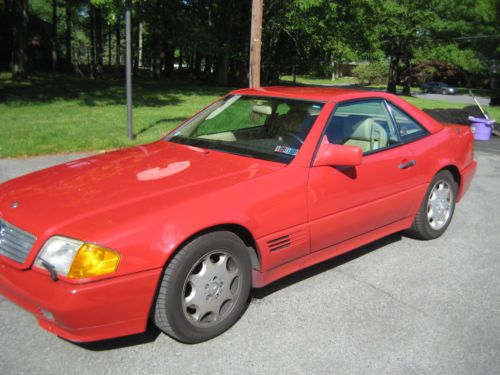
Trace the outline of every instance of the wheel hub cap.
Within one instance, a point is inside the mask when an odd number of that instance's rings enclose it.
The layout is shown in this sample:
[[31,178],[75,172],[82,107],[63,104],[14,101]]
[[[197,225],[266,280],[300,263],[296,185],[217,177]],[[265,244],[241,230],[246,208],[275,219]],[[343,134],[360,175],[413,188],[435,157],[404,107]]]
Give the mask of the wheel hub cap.
[[225,318],[232,310],[240,293],[241,287],[240,283],[241,275],[241,268],[236,259],[227,252],[222,250],[217,250],[200,259],[192,268],[184,284],[184,292],[182,302],[182,308],[185,316],[193,325],[201,327],[207,327],[216,324]]
[[439,230],[443,228],[447,223],[451,215],[451,211],[453,195],[450,187],[446,181],[438,181],[434,186],[428,198],[427,213],[428,222],[432,229]]
[[217,276],[215,276],[212,282],[205,285],[205,290],[206,299],[217,299],[219,296],[224,283],[222,282],[224,281],[218,281],[218,280]]

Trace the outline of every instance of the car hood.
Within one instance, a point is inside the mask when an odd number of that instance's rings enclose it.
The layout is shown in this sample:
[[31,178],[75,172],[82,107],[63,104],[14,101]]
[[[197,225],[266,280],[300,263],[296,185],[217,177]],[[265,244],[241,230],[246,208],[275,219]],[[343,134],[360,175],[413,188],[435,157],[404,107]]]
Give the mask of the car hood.
[[108,210],[115,209],[149,199],[157,199],[161,205],[178,202],[200,192],[209,192],[242,182],[282,168],[282,164],[167,142],[161,141],[149,145],[139,146],[102,154],[70,162],[17,178],[0,185],[0,215],[13,224],[25,230],[38,235],[56,234],[61,227],[93,215],[102,215]]

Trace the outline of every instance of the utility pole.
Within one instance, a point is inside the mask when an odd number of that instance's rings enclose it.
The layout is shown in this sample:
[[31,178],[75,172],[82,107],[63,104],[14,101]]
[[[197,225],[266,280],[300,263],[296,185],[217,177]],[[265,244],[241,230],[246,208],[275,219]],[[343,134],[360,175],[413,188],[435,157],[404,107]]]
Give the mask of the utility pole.
[[132,107],[132,68],[131,45],[131,0],[127,0],[125,10],[126,36],[126,91],[127,113],[128,138],[132,140],[134,137],[133,130]]
[[262,22],[263,4],[263,0],[252,0],[252,17],[251,30],[250,51],[249,74],[249,86],[252,88],[256,88],[260,87],[261,58],[261,48]]

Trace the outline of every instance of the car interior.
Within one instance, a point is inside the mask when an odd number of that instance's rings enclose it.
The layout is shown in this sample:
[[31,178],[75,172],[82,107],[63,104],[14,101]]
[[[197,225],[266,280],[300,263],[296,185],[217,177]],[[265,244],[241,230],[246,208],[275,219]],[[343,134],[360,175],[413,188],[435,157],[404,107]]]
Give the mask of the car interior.
[[[250,111],[246,110],[244,117],[239,119],[238,127],[232,130],[220,131],[224,128],[217,126],[217,131],[211,131],[207,128],[198,130],[196,138],[208,139],[226,142],[236,142],[249,145],[258,142],[260,146],[267,144],[272,150],[279,144],[283,144],[298,149],[304,141],[319,114],[321,110],[321,106],[311,105],[311,103],[297,102],[291,101],[285,102],[281,101],[279,102],[256,100],[251,103]],[[213,120],[207,117],[205,124]],[[224,125],[226,129],[230,126]]]
[[[232,148],[226,151],[237,152],[238,147],[243,155],[255,153],[275,155],[281,153],[290,160],[298,151],[309,133],[321,110],[323,104],[296,100],[288,100],[234,96],[220,103],[219,107],[198,119],[187,135],[200,141],[215,142],[201,146],[211,148]],[[402,138],[411,134],[417,136],[425,133],[420,126],[398,109],[389,104],[390,109],[398,124],[393,124],[387,106],[381,100],[372,100],[367,102],[347,103],[340,106],[327,126],[326,135],[329,141],[334,144],[353,146],[359,146],[364,154],[389,147],[400,142],[397,131]]]
[[386,120],[368,115],[351,114],[349,115],[334,115],[332,126],[328,127],[326,134],[330,143],[353,146],[359,146],[364,153],[387,147],[388,146],[398,141],[394,137],[390,137],[389,127]]

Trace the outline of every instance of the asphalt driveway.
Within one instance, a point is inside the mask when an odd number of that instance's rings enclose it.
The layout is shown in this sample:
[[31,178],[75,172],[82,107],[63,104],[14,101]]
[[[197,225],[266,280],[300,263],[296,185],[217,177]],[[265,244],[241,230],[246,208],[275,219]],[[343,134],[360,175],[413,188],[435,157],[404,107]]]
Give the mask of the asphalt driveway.
[[[232,329],[215,339],[199,345],[183,345],[151,328],[145,334],[86,345],[77,345],[58,338],[40,329],[31,315],[0,296],[0,374],[73,374],[156,374],[313,373],[350,374],[497,374],[500,367],[500,193],[500,145],[496,138],[492,143],[479,144],[476,152],[479,168],[470,190],[456,209],[454,220],[443,237],[433,241],[418,241],[396,234],[277,282],[264,289],[254,291],[252,300],[244,316]],[[0,160],[0,181],[74,156],[73,155],[22,160]]]

